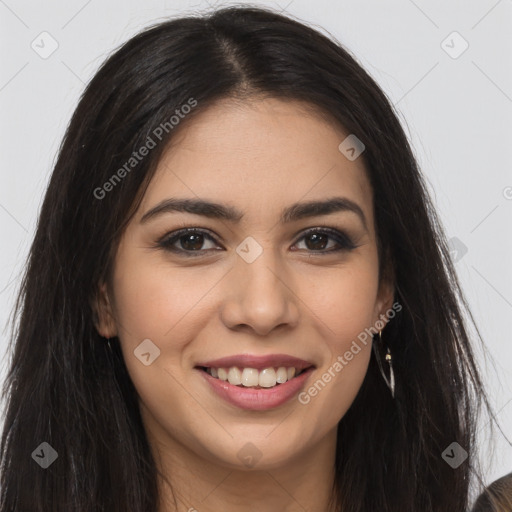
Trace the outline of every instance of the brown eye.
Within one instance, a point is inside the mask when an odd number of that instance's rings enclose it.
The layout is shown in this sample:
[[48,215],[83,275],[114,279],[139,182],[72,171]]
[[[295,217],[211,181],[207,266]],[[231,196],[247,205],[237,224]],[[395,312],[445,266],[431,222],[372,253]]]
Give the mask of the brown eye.
[[313,250],[321,250],[326,248],[328,244],[330,238],[328,235],[320,233],[313,233],[303,238],[306,240],[306,245],[308,249]]
[[178,240],[181,244],[181,248],[188,250],[200,250],[204,243],[204,234],[195,234],[191,233],[191,234],[182,235]]
[[[304,233],[300,240],[305,240],[306,250],[313,252],[317,252],[321,254],[335,252],[345,250],[351,250],[357,247],[348,235],[342,232],[328,228],[314,228]],[[334,241],[334,248],[329,247],[330,240]]]
[[204,244],[209,241],[214,242],[214,247],[219,247],[215,243],[215,241],[211,235],[201,230],[193,228],[181,230],[166,236],[158,242],[158,245],[166,250],[192,256],[200,255],[203,251],[212,250],[212,247],[208,248],[204,248]]

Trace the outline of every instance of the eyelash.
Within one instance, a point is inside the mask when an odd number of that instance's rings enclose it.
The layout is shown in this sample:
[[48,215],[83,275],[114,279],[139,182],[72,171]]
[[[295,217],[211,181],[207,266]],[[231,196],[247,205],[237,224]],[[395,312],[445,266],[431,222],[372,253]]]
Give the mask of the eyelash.
[[[219,245],[213,236],[206,230],[198,228],[185,228],[174,232],[169,233],[165,235],[157,241],[156,246],[165,250],[171,252],[188,257],[197,257],[203,255],[205,250],[200,250],[194,251],[176,248],[172,246],[183,236],[189,234],[202,234],[215,243]],[[349,236],[345,233],[336,229],[327,227],[315,227],[304,231],[294,244],[295,245],[304,238],[313,234],[325,234],[336,241],[340,247],[336,249],[322,250],[309,250],[309,252],[320,255],[326,255],[343,251],[351,251],[358,247]],[[205,249],[208,251],[217,250],[215,249]]]

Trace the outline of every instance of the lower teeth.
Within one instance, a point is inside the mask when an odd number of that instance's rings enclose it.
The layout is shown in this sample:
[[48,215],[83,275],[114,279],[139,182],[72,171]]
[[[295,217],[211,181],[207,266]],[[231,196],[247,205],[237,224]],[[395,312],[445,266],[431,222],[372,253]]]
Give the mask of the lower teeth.
[[[276,385],[267,387],[257,386],[245,386],[241,384],[235,386],[248,389],[271,389],[281,384],[282,383],[276,383]],[[226,382],[228,382],[227,380]]]

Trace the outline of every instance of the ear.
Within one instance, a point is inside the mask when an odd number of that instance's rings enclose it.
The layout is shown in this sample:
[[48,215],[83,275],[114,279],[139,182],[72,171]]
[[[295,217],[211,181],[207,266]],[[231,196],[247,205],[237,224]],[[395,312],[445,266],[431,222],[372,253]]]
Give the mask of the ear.
[[95,327],[100,335],[106,338],[111,338],[117,335],[117,329],[110,298],[109,297],[107,284],[102,281],[99,285],[95,295],[91,302],[91,306],[93,313],[93,319]]
[[382,315],[386,316],[386,312],[390,310],[393,304],[394,294],[394,286],[393,282],[388,279],[383,279],[380,284],[378,294],[376,306],[376,311],[378,318]]
[[376,305],[376,317],[383,320],[387,323],[388,319],[386,313],[391,309],[394,302],[395,288],[395,276],[392,264],[388,264],[384,270],[383,274],[380,281]]

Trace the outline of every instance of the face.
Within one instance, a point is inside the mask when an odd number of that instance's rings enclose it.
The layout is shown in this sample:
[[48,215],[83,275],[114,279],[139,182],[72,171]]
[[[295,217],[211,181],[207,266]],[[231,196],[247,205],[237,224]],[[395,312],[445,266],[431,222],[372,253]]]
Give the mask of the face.
[[[107,297],[100,309],[99,331],[105,336],[118,336],[128,371],[140,398],[141,413],[149,436],[168,446],[175,445],[203,459],[230,467],[243,468],[248,456],[254,458],[260,468],[273,468],[292,460],[328,439],[335,441],[336,426],[351,405],[366,375],[372,343],[362,344],[357,337],[376,322],[392,303],[392,288],[379,282],[372,193],[361,158],[350,162],[337,147],[349,135],[304,109],[300,103],[266,99],[240,105],[225,101],[207,109],[178,133],[162,158],[140,206],[126,230],[118,248],[114,264],[111,289],[102,288]],[[335,198],[340,200],[328,211],[320,205]],[[189,200],[187,211],[169,200]],[[199,201],[221,205],[200,207]],[[300,207],[318,201],[317,208]]]

